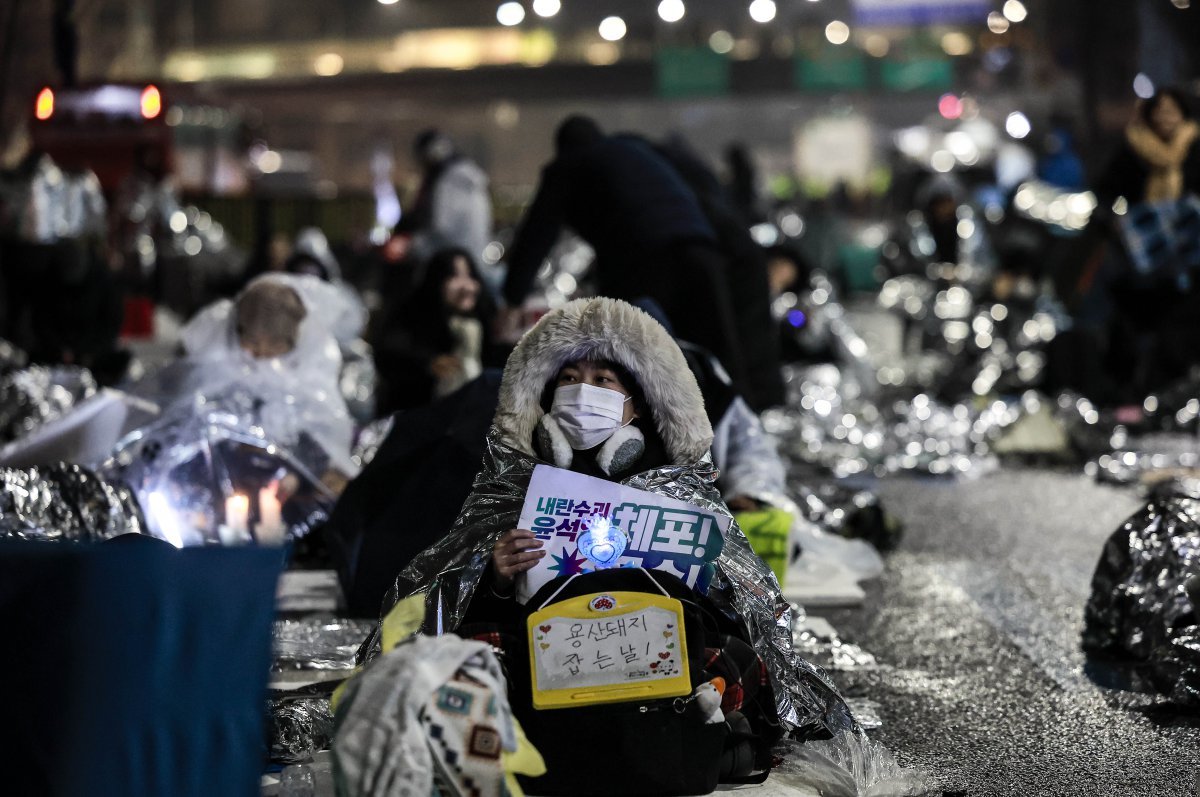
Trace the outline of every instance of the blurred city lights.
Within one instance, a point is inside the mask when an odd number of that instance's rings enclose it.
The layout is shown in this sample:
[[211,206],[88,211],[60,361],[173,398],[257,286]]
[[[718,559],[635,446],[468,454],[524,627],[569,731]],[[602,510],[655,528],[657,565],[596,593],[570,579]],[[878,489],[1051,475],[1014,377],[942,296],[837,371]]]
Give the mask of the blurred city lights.
[[549,18],[558,14],[562,6],[560,0],[534,0],[532,7],[534,13],[543,18]]
[[771,21],[775,18],[777,10],[774,0],[753,0],[749,7],[749,14],[754,21],[760,23],[767,23]]
[[1014,111],[1007,116],[1005,123],[1005,131],[1012,137],[1016,139],[1022,139],[1029,135],[1032,129],[1031,123],[1026,115],[1018,111]]
[[1003,14],[994,11],[989,13],[987,20],[987,24],[990,31],[997,34],[1002,34],[1008,31],[1010,27],[1010,22]]
[[272,174],[278,171],[282,165],[282,156],[277,152],[269,149],[262,152],[258,157],[256,161],[256,165],[260,172],[264,174]]
[[888,38],[880,34],[869,34],[864,41],[864,49],[872,56],[879,58],[886,56],[890,49],[890,42]]
[[734,44],[734,38],[729,32],[722,30],[718,30],[711,35],[709,39],[709,45],[712,50],[720,54],[726,54],[732,51]]
[[946,54],[952,56],[963,56],[969,54],[973,48],[973,44],[971,38],[964,33],[960,32],[948,32],[941,38],[941,47]]
[[682,0],[661,0],[657,9],[659,17],[664,21],[670,23],[677,22],[683,18],[685,14],[685,7]]
[[140,108],[143,118],[148,119],[156,118],[162,112],[162,101],[161,94],[158,88],[152,84],[144,88],[141,94],[140,101]]
[[838,45],[844,44],[849,40],[850,34],[849,26],[845,23],[839,20],[834,20],[827,25],[825,31],[825,35],[828,41],[833,44]]
[[967,132],[960,130],[956,130],[947,134],[945,138],[945,145],[958,160],[969,166],[979,162],[979,149],[975,142]]
[[945,173],[950,171],[954,168],[956,161],[955,157],[948,150],[938,150],[931,156],[930,163],[931,167],[936,171],[940,173]]
[[596,41],[589,44],[585,51],[585,57],[588,63],[597,66],[606,66],[616,63],[620,58],[620,48],[616,43],[605,41]]
[[497,20],[501,25],[508,26],[515,26],[521,23],[525,18],[525,11],[522,5],[517,2],[504,2],[497,9],[496,16]]
[[1003,14],[1010,22],[1019,23],[1026,19],[1027,15],[1027,10],[1024,4],[1018,0],[1007,0],[1003,7]]
[[314,60],[313,68],[315,73],[320,76],[334,76],[340,74],[344,67],[344,61],[341,55],[334,53],[324,53]]
[[941,116],[949,120],[958,119],[962,114],[963,107],[961,99],[957,96],[948,92],[940,97],[938,103],[938,110]]
[[35,104],[35,115],[38,120],[47,120],[52,116],[54,109],[54,93],[49,87],[45,87],[38,93]]
[[609,16],[602,20],[599,25],[599,35],[607,41],[613,42],[621,40],[627,34],[627,28],[626,24],[622,18],[618,16]]
[[1133,88],[1135,95],[1142,99],[1148,99],[1154,95],[1155,87],[1152,80],[1145,73],[1138,73],[1133,80]]

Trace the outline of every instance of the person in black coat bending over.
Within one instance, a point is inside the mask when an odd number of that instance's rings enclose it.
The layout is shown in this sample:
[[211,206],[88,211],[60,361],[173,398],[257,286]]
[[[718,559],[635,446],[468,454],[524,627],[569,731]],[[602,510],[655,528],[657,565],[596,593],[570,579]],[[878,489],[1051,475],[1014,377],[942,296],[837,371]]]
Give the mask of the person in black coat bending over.
[[536,273],[554,245],[563,226],[569,226],[596,250],[595,274],[599,294],[628,301],[643,295],[655,298],[684,338],[696,341],[717,354],[739,386],[745,388],[745,348],[739,336],[728,291],[729,265],[719,246],[716,235],[692,191],[673,168],[643,140],[634,136],[604,134],[592,119],[574,115],[563,122],[556,133],[556,157],[544,168],[538,191],[519,228],[508,257],[508,271],[503,294],[509,307],[519,307],[528,295]]

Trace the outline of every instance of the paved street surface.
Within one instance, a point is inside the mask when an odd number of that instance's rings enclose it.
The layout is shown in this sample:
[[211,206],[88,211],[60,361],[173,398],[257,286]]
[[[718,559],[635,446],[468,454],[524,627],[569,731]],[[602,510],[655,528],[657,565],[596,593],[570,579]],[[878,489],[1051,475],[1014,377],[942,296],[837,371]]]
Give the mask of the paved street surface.
[[879,668],[833,674],[846,693],[877,701],[883,726],[870,734],[890,747],[901,764],[927,769],[950,795],[1196,795],[1200,758],[1200,718],[1169,711],[1156,696],[1100,688],[1085,673],[1085,659],[1078,644],[1090,578],[1105,538],[1142,503],[1136,491],[1099,486],[1079,474],[1008,469],[973,481],[956,483],[910,478],[889,479],[880,485],[885,506],[905,521],[906,536],[881,579],[868,585],[865,607],[822,611],[845,639],[876,655]]

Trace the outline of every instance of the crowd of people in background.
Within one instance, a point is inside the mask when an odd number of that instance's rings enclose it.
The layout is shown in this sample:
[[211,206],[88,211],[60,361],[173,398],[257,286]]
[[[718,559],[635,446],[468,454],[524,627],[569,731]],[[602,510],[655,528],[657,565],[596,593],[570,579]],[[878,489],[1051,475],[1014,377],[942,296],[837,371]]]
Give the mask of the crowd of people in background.
[[[822,271],[840,287],[855,288],[860,278],[839,271],[820,239],[855,209],[843,186],[800,210],[808,225],[802,238],[762,240],[756,231],[778,217],[777,200],[762,194],[752,152],[737,142],[726,147],[724,179],[681,135],[655,140],[635,133],[607,132],[589,116],[565,118],[554,134],[554,151],[505,249],[498,246],[487,174],[445,132],[431,129],[417,136],[411,152],[420,180],[388,244],[366,255],[355,253],[349,278],[324,233],[310,226],[280,248],[259,246],[241,281],[275,271],[310,278],[327,286],[341,312],[327,317],[344,362],[373,361],[377,382],[373,412],[380,417],[442,399],[503,362],[520,333],[544,309],[527,306],[547,261],[568,233],[589,246],[594,258],[579,291],[651,305],[677,338],[709,352],[734,391],[756,412],[784,401],[781,360],[813,356],[792,334],[803,315],[781,303]],[[1000,299],[1043,292],[1042,282],[1052,281],[1073,322],[1053,353],[1049,381],[1110,402],[1130,401],[1185,374],[1196,359],[1189,344],[1200,255],[1200,143],[1186,96],[1168,88],[1140,104],[1113,157],[1092,170],[1097,207],[1086,232],[1058,264],[1000,224],[985,224],[976,200],[992,188],[951,174],[896,181],[894,201],[905,221],[893,225],[901,256],[885,252],[874,272],[886,278],[935,264],[969,263],[992,282],[986,290]],[[119,383],[130,358],[119,349],[117,331],[136,332],[139,298],[227,293],[238,285],[226,277],[180,283],[155,236],[185,214],[156,152],[145,151],[108,210],[104,196],[86,174],[62,174],[47,157],[34,154],[3,183],[0,268],[5,295],[0,334],[39,362],[87,365],[106,383]],[[1040,179],[1067,192],[1088,184],[1068,120],[1054,118],[1036,168]]]

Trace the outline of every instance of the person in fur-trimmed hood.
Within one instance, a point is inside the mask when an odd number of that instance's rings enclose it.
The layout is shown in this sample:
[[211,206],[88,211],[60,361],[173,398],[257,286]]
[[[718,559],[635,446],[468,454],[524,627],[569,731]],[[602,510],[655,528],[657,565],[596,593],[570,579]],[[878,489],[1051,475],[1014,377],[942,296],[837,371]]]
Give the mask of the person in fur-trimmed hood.
[[[445,538],[413,559],[384,601],[384,613],[406,596],[425,595],[423,634],[451,633],[482,611],[508,603],[515,617],[519,608],[509,597],[513,578],[542,556],[531,532],[515,529],[534,466],[547,463],[680,499],[722,514],[730,513],[714,485],[717,474],[708,451],[713,437],[699,388],[678,346],[664,328],[644,312],[619,300],[599,298],[574,301],[548,314],[522,338],[507,362],[482,468],[458,517]],[[794,653],[791,634],[792,614],[774,575],[754,553],[735,521],[729,528],[708,596],[718,609],[744,625],[769,674],[781,724],[798,737],[824,736],[856,727],[845,702],[826,675]]]

